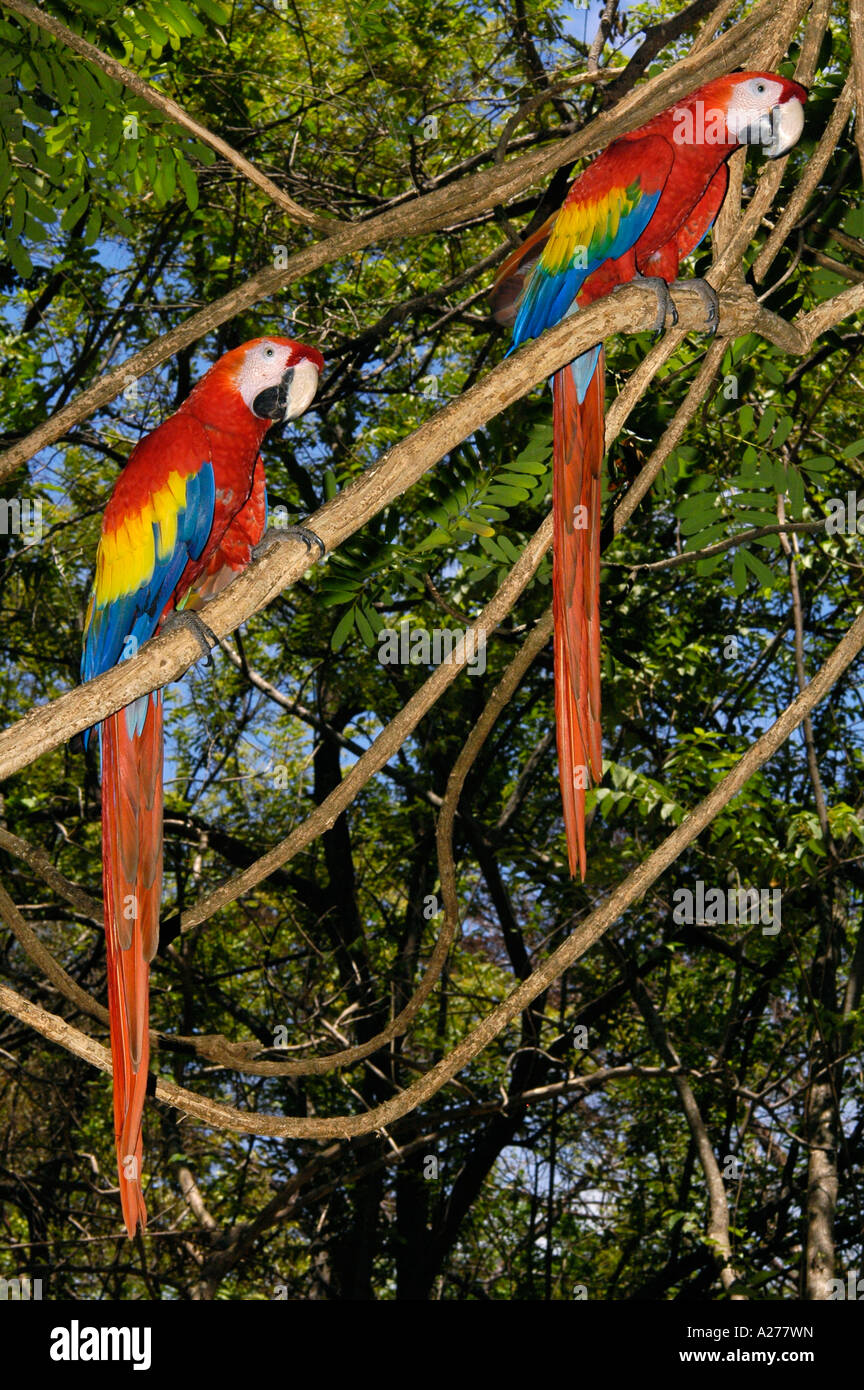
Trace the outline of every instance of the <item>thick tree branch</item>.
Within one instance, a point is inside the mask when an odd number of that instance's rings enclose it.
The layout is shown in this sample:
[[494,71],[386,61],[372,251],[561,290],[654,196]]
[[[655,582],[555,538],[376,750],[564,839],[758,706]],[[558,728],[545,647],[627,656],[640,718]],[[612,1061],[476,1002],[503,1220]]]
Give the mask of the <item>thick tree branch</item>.
[[[592,343],[618,332],[637,332],[650,328],[656,315],[656,297],[649,287],[629,285],[550,330],[496,367],[483,379],[413,432],[308,520],[330,552],[405,491],[452,448]],[[36,708],[0,736],[0,781],[26,766],[38,756],[128,704],[133,698],[177,679],[201,653],[194,635],[180,628],[145,644],[137,656],[47,705]],[[208,606],[207,623],[218,637],[224,637],[302,576],[308,567],[306,548],[299,543],[285,544],[253,564]],[[804,352],[810,342],[802,330],[767,312],[749,290],[740,290],[721,298],[721,333],[732,336],[756,330],[788,350]],[[703,327],[704,309],[697,293],[687,290],[675,294],[681,322],[676,334]],[[864,300],[864,285],[845,292]]]
[[[665,72],[654,77],[572,137],[549,148],[545,148],[384,210],[366,221],[344,225],[337,233],[290,256],[284,269],[262,269],[243,284],[145,347],[84,391],[60,411],[0,455],[0,481],[40,449],[57,441],[70,429],[119,394],[132,378],[138,378],[227,320],[320,267],[372,245],[438,231],[467,215],[473,216],[504,204],[566,163],[603,147],[618,135],[649,119],[699,84],[726,71],[749,52],[754,36],[770,23],[776,25],[776,0],[761,0],[747,17],[701,52],[684,59]],[[809,0],[790,0],[786,12],[795,23],[806,8]]]

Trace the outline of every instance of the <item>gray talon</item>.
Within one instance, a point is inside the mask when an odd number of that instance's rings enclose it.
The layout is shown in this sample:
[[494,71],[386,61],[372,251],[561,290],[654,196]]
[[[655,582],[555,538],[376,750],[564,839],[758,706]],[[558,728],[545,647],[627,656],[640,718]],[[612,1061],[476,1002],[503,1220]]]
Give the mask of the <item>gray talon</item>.
[[716,334],[719,324],[719,299],[716,291],[703,277],[695,277],[691,279],[677,280],[673,284],[682,288],[692,288],[697,292],[706,312],[706,323],[707,331],[712,335]]
[[256,559],[267,553],[272,545],[283,540],[290,540],[301,541],[307,547],[307,552],[311,551],[313,545],[317,545],[320,549],[320,559],[326,555],[326,548],[320,537],[310,529],[302,526],[294,527],[269,527],[260,540],[252,549],[251,554]]
[[647,285],[654,289],[658,304],[657,317],[652,331],[658,336],[663,333],[666,322],[667,314],[671,314],[673,327],[677,323],[679,315],[670,294],[669,287],[662,277],[636,275],[635,282]]
[[161,626],[161,633],[167,632],[173,628],[184,628],[192,633],[201,646],[202,654],[206,659],[208,665],[212,667],[213,663],[211,648],[218,645],[219,640],[214,632],[193,610],[174,610]]

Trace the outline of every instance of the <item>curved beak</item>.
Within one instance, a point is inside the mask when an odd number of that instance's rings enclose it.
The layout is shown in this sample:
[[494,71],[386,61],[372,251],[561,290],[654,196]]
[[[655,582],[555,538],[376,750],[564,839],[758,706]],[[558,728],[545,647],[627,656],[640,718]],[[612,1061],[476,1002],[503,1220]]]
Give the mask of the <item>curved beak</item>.
[[318,367],[310,360],[304,357],[284,375],[283,382],[289,377],[286,413],[284,419],[293,419],[305,412],[315,397],[318,388],[319,378]]
[[798,142],[804,127],[804,111],[802,102],[797,97],[791,97],[771,110],[771,138],[764,146],[765,154],[770,158],[775,159],[787,153]]
[[308,358],[303,358],[286,370],[277,386],[267,388],[255,397],[252,408],[255,415],[277,421],[284,421],[298,417],[308,408],[316,394],[319,380],[318,368]]

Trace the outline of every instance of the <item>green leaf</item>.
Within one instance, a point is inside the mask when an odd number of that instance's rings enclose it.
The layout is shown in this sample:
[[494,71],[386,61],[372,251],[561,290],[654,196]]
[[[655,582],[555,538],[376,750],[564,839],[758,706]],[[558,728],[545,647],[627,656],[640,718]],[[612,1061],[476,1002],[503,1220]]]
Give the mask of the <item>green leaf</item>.
[[537,476],[541,476],[549,471],[549,465],[548,458],[542,461],[533,456],[523,454],[508,463],[509,468],[512,472]]
[[139,6],[134,11],[135,20],[145,31],[150,39],[150,50],[154,58],[158,58],[162,50],[169,40],[168,34],[143,7]]
[[487,498],[491,503],[501,504],[508,508],[516,506],[530,499],[530,495],[525,489],[509,487],[490,486],[483,495],[484,503]]
[[731,500],[736,509],[740,507],[763,507],[767,510],[771,507],[771,513],[773,516],[773,508],[771,505],[771,501],[764,492],[740,491],[735,494]]
[[514,486],[523,489],[526,487],[526,477],[524,473],[515,473],[502,471],[495,474],[494,479],[494,483],[506,486]]
[[437,526],[420,544],[417,548],[418,553],[423,552],[429,549],[445,546],[449,547],[453,545],[453,539],[448,532]]
[[72,230],[87,209],[90,197],[89,191],[85,190],[66,210],[61,219],[61,229],[68,232]]
[[729,527],[727,522],[723,521],[687,537],[683,549],[687,551],[704,549],[715,542],[726,538],[729,533]]
[[[503,538],[492,538],[484,536],[480,538],[480,545],[483,551],[493,559],[498,562],[507,560],[507,555],[503,548]],[[465,554],[462,558],[462,563],[469,563],[471,558],[470,554]]]
[[86,225],[83,239],[85,246],[90,246],[95,243],[101,230],[102,218],[100,209],[97,207],[93,207]]
[[703,492],[692,493],[679,501],[676,508],[676,514],[682,517],[701,512],[716,512],[719,507],[719,500],[714,493]]
[[763,413],[758,426],[756,436],[757,442],[764,442],[773,433],[777,418],[777,411],[773,406],[769,406]]
[[13,198],[13,209],[10,227],[10,235],[8,239],[18,241],[24,229],[27,206],[26,190],[20,182],[14,189]]
[[789,498],[791,514],[799,517],[803,512],[805,500],[804,480],[801,474],[795,466],[790,464],[786,471],[786,488]]
[[733,583],[736,594],[742,594],[746,588],[747,582],[747,576],[746,563],[744,559],[744,549],[739,549],[734,556],[732,571]]
[[743,556],[745,563],[757,579],[761,586],[773,589],[777,581],[775,576],[769,568],[748,547],[742,547],[740,552]]
[[490,537],[495,534],[494,528],[480,520],[473,520],[467,517],[457,517],[456,523],[459,528],[478,536],[485,536]]
[[28,278],[33,272],[33,266],[27,251],[21,241],[12,234],[6,237],[6,248],[10,259],[16,272],[24,279]]
[[179,156],[176,162],[176,169],[180,184],[185,195],[188,208],[193,212],[197,209],[199,201],[199,192],[196,177],[191,167],[183,157]]
[[356,607],[351,606],[338,622],[331,638],[331,649],[335,652],[339,650],[355,627]]
[[799,467],[808,472],[825,473],[833,467],[834,461],[831,457],[824,455],[799,459]]
[[516,562],[520,557],[521,553],[509,538],[505,535],[498,535],[498,543],[500,548],[504,553],[507,559],[511,564]]
[[167,151],[163,151],[156,170],[153,187],[160,205],[164,206],[172,199],[176,186],[176,173],[177,167],[173,155]]
[[218,25],[224,25],[228,23],[230,16],[230,8],[219,0],[196,0],[197,8],[206,15]]
[[373,646],[375,639],[375,633],[370,619],[367,615],[369,611],[365,606],[358,605],[354,611],[356,625],[361,639],[367,647]]
[[711,509],[710,511],[681,519],[680,528],[682,535],[688,536],[699,533],[716,525],[718,520],[718,513],[716,509]]

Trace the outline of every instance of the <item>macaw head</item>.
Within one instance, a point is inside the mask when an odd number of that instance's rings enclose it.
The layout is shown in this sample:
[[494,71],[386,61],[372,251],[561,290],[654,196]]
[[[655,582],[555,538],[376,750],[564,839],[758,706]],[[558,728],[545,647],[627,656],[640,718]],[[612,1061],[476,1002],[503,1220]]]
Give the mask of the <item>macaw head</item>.
[[807,98],[806,90],[798,84],[775,73],[746,71],[719,78],[707,84],[688,100],[688,106],[696,102],[702,113],[721,115],[725,121],[727,142],[734,145],[757,145],[770,158],[777,158],[785,154],[798,142],[804,126],[803,104]]
[[266,337],[253,340],[235,350],[236,364],[234,383],[248,409],[258,418],[270,421],[284,421],[296,418],[306,410],[314,398],[324,363],[321,355],[317,350],[290,339]]
[[201,379],[180,409],[195,415],[206,424],[242,433],[250,429],[259,440],[272,423],[296,418],[306,410],[315,396],[324,363],[319,350],[290,339],[279,337],[262,337],[250,341],[224,354]]

